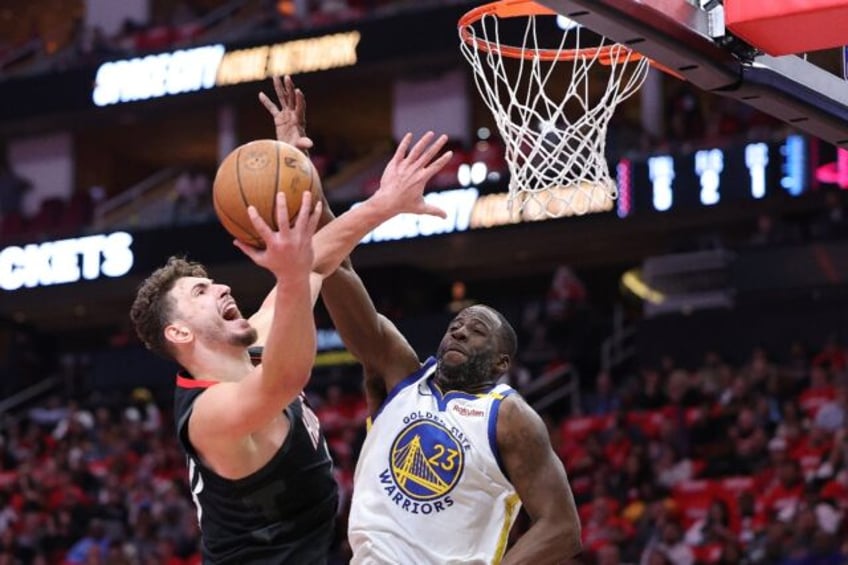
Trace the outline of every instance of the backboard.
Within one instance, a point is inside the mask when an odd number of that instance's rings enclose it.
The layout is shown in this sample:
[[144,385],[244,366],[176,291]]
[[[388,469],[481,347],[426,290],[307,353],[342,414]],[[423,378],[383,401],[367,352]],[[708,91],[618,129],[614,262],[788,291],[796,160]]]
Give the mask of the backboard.
[[[674,70],[695,86],[722,96],[731,97],[832,144],[848,149],[848,83],[840,77],[808,61],[800,54],[771,56],[758,46],[742,40],[727,30],[725,8],[736,0],[710,0],[693,5],[693,0],[539,0],[539,3],[612,40],[633,48],[642,54]],[[833,0],[819,0],[811,4],[831,5],[838,17],[820,11],[817,22],[830,27],[837,36],[845,31],[841,23],[848,10]],[[749,1],[748,5],[772,6],[780,1],[755,3]],[[812,35],[802,27],[796,33]]]

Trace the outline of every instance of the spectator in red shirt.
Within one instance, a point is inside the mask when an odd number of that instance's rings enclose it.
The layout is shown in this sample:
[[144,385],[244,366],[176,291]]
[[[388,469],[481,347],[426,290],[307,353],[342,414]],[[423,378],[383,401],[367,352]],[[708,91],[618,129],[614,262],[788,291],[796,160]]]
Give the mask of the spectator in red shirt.
[[803,435],[801,440],[790,453],[790,457],[798,462],[805,478],[809,481],[813,480],[820,467],[830,453],[832,448],[832,443],[830,435],[819,426],[812,425],[807,434]]
[[799,399],[799,403],[802,409],[808,417],[815,418],[820,408],[835,398],[836,394],[835,388],[832,386],[829,373],[822,365],[812,366],[810,373],[810,386],[802,392]]
[[343,399],[343,393],[341,388],[335,385],[327,387],[325,402],[318,407],[315,411],[320,420],[325,435],[329,438],[341,433],[342,430],[349,425],[349,419]]
[[826,343],[821,352],[814,356],[811,364],[815,367],[824,367],[829,369],[834,372],[842,372],[848,365],[848,356],[845,349],[834,336],[831,336]]
[[592,504],[592,511],[588,519],[583,523],[582,536],[584,548],[594,552],[609,544],[620,546],[633,536],[633,528],[630,523],[615,515],[612,511],[610,501],[605,498],[596,498]]
[[758,491],[764,492],[777,482],[777,471],[784,462],[788,460],[789,454],[789,447],[787,442],[782,436],[776,436],[769,441],[767,446],[768,452],[768,458],[754,477],[756,487]]
[[614,470],[618,471],[622,469],[632,446],[631,440],[628,436],[623,415],[619,414],[614,417],[609,429],[605,432],[604,451],[607,461]]
[[778,474],[778,481],[767,490],[761,501],[762,511],[767,519],[774,518],[787,523],[794,517],[804,493],[804,484],[803,477],[799,463],[791,458],[779,465]]
[[822,488],[820,494],[823,500],[831,501],[844,514],[848,514],[848,470],[843,470],[825,484]]

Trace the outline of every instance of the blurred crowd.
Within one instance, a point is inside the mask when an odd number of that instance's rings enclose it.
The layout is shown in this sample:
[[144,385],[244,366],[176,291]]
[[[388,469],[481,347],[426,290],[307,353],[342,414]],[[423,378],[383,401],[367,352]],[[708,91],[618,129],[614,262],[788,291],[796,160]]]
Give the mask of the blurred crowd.
[[[755,346],[747,359],[732,361],[711,350],[696,367],[677,366],[671,354],[655,365],[620,374],[600,373],[587,385],[577,410],[569,410],[562,403],[544,412],[552,442],[567,468],[582,520],[585,551],[580,562],[590,564],[838,564],[848,560],[848,348],[835,338],[810,352],[797,342],[784,351],[770,352]],[[175,441],[168,398],[158,402],[147,389],[134,389],[127,397],[97,396],[83,403],[54,396],[28,409],[4,416],[0,444],[0,564],[24,563],[186,565],[199,562],[197,520],[189,493],[184,460]],[[355,387],[334,383],[310,390],[309,397],[323,425],[336,466],[335,471],[341,490],[338,528],[332,563],[346,563],[350,553],[344,538],[354,470],[365,431],[366,407]],[[557,336],[556,318],[573,320],[586,297],[580,281],[563,267],[540,305],[546,331]],[[521,389],[563,358],[523,354],[507,379]],[[528,517],[520,516],[514,535],[528,527]]]
[[178,565],[199,564],[197,519],[186,485],[184,460],[174,440],[173,434],[148,389],[136,389],[128,398],[79,404],[53,397],[23,413],[4,416],[0,448],[0,564],[137,564]]
[[149,17],[143,20],[128,16],[115,32],[106,32],[101,26],[89,23],[85,16],[86,4],[78,0],[39,0],[38,4],[23,0],[10,0],[9,5],[0,10],[0,31],[9,32],[0,34],[0,75],[61,70],[94,64],[112,58],[124,58],[216,41],[235,36],[240,40],[274,31],[294,31],[322,27],[359,19],[385,11],[421,8],[416,3],[397,0],[150,0]]
[[568,469],[583,520],[587,561],[599,563],[638,562],[643,564],[740,563],[775,563],[784,564],[845,563],[848,558],[848,401],[848,348],[834,339],[810,355],[798,342],[777,356],[755,347],[748,359],[732,364],[716,352],[707,352],[698,367],[678,367],[669,356],[657,367],[646,367],[617,381],[604,372],[595,378],[595,390],[584,398],[582,415],[551,424],[551,434]]

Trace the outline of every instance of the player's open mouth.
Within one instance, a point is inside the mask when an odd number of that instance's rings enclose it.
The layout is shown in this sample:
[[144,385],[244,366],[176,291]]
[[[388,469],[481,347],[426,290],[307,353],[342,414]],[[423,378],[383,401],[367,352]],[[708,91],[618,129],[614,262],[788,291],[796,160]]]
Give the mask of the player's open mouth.
[[240,318],[240,313],[235,303],[231,303],[224,307],[222,313],[222,317],[227,321],[231,321]]

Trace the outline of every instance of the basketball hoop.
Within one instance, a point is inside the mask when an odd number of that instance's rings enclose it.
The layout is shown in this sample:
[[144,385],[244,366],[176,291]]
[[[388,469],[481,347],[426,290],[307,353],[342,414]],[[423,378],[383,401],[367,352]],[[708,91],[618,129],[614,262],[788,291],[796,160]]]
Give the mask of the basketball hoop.
[[[624,45],[612,42],[591,32],[583,32],[579,25],[555,26],[556,12],[529,0],[501,0],[477,7],[463,15],[458,24],[461,51],[472,67],[477,88],[494,117],[506,147],[506,158],[510,173],[508,208],[520,214],[529,219],[585,213],[597,209],[609,209],[610,201],[618,195],[605,158],[607,128],[617,105],[635,93],[645,81],[651,61]],[[502,22],[522,23],[517,18],[527,18],[523,30],[510,37],[503,36]]]

